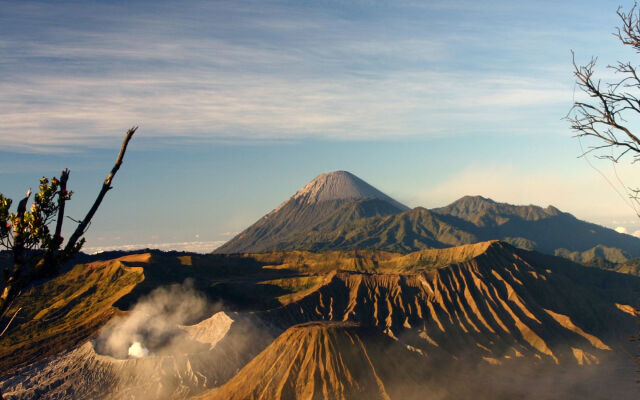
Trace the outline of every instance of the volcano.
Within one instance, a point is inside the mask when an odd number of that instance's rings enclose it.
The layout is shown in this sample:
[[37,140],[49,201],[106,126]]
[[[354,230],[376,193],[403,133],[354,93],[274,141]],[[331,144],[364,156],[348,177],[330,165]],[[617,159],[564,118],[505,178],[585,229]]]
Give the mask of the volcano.
[[262,252],[269,251],[295,234],[311,229],[317,224],[328,218],[345,204],[367,200],[359,204],[353,212],[350,219],[389,215],[405,211],[409,208],[390,197],[351,173],[344,171],[336,171],[319,175],[279,206],[215,251],[217,253],[231,253]]

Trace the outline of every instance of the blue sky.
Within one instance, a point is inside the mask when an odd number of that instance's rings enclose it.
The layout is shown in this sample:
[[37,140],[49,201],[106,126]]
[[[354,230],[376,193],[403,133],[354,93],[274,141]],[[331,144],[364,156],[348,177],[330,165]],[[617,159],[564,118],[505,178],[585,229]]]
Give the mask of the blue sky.
[[[89,249],[135,246],[209,250],[275,207],[320,172],[347,169],[409,206],[439,207],[467,194],[479,194],[514,204],[552,204],[579,217],[612,227],[622,226],[630,233],[640,230],[634,213],[602,176],[577,155],[582,152],[564,119],[575,95],[571,63],[571,49],[582,62],[599,55],[601,68],[619,59],[633,61],[638,56],[620,47],[611,34],[617,25],[616,4],[602,1],[487,1],[436,1],[146,2],[0,2],[0,192],[16,198],[43,175],[52,176],[65,167],[72,169],[71,186],[76,192],[70,211],[79,218],[88,208],[115,157],[123,132],[132,125],[140,125],[123,167],[87,235]],[[622,163],[615,172],[632,186],[637,180],[637,167]],[[620,186],[610,165],[591,161],[615,185]],[[600,68],[603,78],[611,74]]]

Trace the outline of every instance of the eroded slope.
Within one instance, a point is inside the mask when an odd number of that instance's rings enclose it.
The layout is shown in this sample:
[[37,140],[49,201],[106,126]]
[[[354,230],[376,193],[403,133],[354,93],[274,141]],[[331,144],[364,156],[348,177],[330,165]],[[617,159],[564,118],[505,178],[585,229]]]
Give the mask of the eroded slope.
[[465,356],[484,359],[488,362],[498,363],[505,359],[526,356],[555,363],[584,363],[597,362],[598,356],[625,342],[636,326],[635,316],[623,310],[633,308],[634,292],[638,287],[638,279],[578,266],[554,257],[548,257],[522,251],[500,242],[485,243],[485,252],[472,258],[443,267],[430,267],[411,273],[366,273],[339,271],[331,275],[324,284],[308,295],[283,307],[264,313],[264,318],[286,326],[313,320],[350,321],[377,328],[423,351],[460,356],[460,349],[464,349]]
[[374,330],[343,323],[312,322],[290,328],[280,336],[266,349],[255,358],[230,381],[222,387],[202,397],[208,399],[232,400],[251,399],[294,399],[307,400],[320,398],[341,400],[352,399],[379,399],[384,400],[405,398],[419,386],[423,387],[422,396],[434,395],[433,389],[429,389],[424,369],[427,365],[423,356],[413,352],[390,338]]
[[[70,271],[30,290],[21,296],[13,307],[9,309],[8,315],[18,314],[7,334],[0,339],[0,371],[7,373],[16,367],[74,346],[84,341],[109,320],[119,311],[112,305],[129,292],[144,279],[143,268],[126,266],[123,259],[100,261],[76,266]],[[137,255],[135,260],[144,262],[148,261],[148,255]]]

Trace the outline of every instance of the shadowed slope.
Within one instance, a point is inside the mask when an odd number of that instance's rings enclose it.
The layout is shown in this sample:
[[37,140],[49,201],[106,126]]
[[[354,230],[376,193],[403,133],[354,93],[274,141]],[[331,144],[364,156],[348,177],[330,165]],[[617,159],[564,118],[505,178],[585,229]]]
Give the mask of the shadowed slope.
[[599,225],[579,220],[572,215],[561,211],[552,206],[545,208],[532,205],[524,206],[519,206],[498,202],[478,196],[466,196],[447,206],[431,210],[453,225],[459,226],[461,222],[471,223],[476,228],[467,228],[470,232],[475,233],[480,240],[489,240],[494,239],[507,240],[517,245],[521,242],[525,242],[533,249],[551,254],[557,249],[565,249],[572,252],[585,252],[599,245],[622,250],[636,257],[640,255],[640,239],[630,235],[622,234]]
[[419,207],[408,211],[385,216],[377,216],[352,220],[334,215],[332,219],[340,219],[345,221],[342,225],[322,222],[312,229],[293,236],[289,241],[282,241],[274,247],[279,250],[303,249],[317,251],[365,249],[378,249],[388,251],[406,253],[423,249],[440,248],[477,242],[476,236],[444,221],[435,214],[424,208]]
[[472,197],[467,196],[446,207],[430,210],[419,207],[405,212],[379,216],[355,218],[349,208],[339,209],[330,217],[309,229],[290,236],[270,245],[272,249],[289,250],[301,249],[315,251],[374,249],[406,253],[423,249],[455,246],[489,240],[502,240],[524,249],[532,249],[561,256],[590,265],[610,268],[635,255],[640,255],[640,239],[619,233],[607,228],[579,220],[552,207],[518,206],[496,202],[478,196]]
[[497,226],[502,225],[507,222],[511,218],[516,217],[522,220],[531,221],[536,221],[563,214],[561,211],[551,206],[544,208],[532,205],[526,206],[518,206],[505,203],[500,203],[496,202],[491,199],[480,196],[465,196],[447,206],[433,209],[434,212],[444,215],[451,215],[470,222],[477,226]]
[[571,252],[565,249],[557,249],[554,251],[554,255],[560,256],[585,265],[611,269],[616,268],[616,265],[621,265],[628,261],[630,257],[627,253],[617,248],[606,247],[602,245],[598,245],[590,249],[582,252],[577,251]]

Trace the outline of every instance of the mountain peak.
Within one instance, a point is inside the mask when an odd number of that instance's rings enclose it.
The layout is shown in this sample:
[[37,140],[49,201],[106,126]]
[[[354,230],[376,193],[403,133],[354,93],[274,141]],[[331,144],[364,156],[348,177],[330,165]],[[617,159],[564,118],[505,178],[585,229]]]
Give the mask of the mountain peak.
[[468,205],[472,204],[477,205],[493,204],[497,204],[494,200],[479,195],[466,195],[454,202],[453,204],[463,204]]
[[[216,250],[219,253],[258,252],[269,251],[324,221],[330,226],[364,216],[368,217],[383,216],[407,211],[408,207],[398,202],[349,172],[345,171],[336,171],[319,175],[275,209]],[[348,203],[359,203],[349,207]]]
[[[443,215],[450,215],[470,222],[477,226],[499,226],[508,223],[514,224],[517,221],[537,221],[565,215],[570,217],[570,214],[566,214],[551,205],[545,208],[534,205],[514,205],[507,203],[500,203],[481,196],[465,196],[445,207],[433,209],[435,213]],[[519,232],[513,232],[515,235]]]
[[351,173],[346,171],[333,171],[335,172],[324,173],[319,175],[292,196],[293,200],[309,204],[335,200],[353,200],[369,198],[373,198],[383,200],[393,204],[402,210],[408,210],[408,207],[398,202]]

